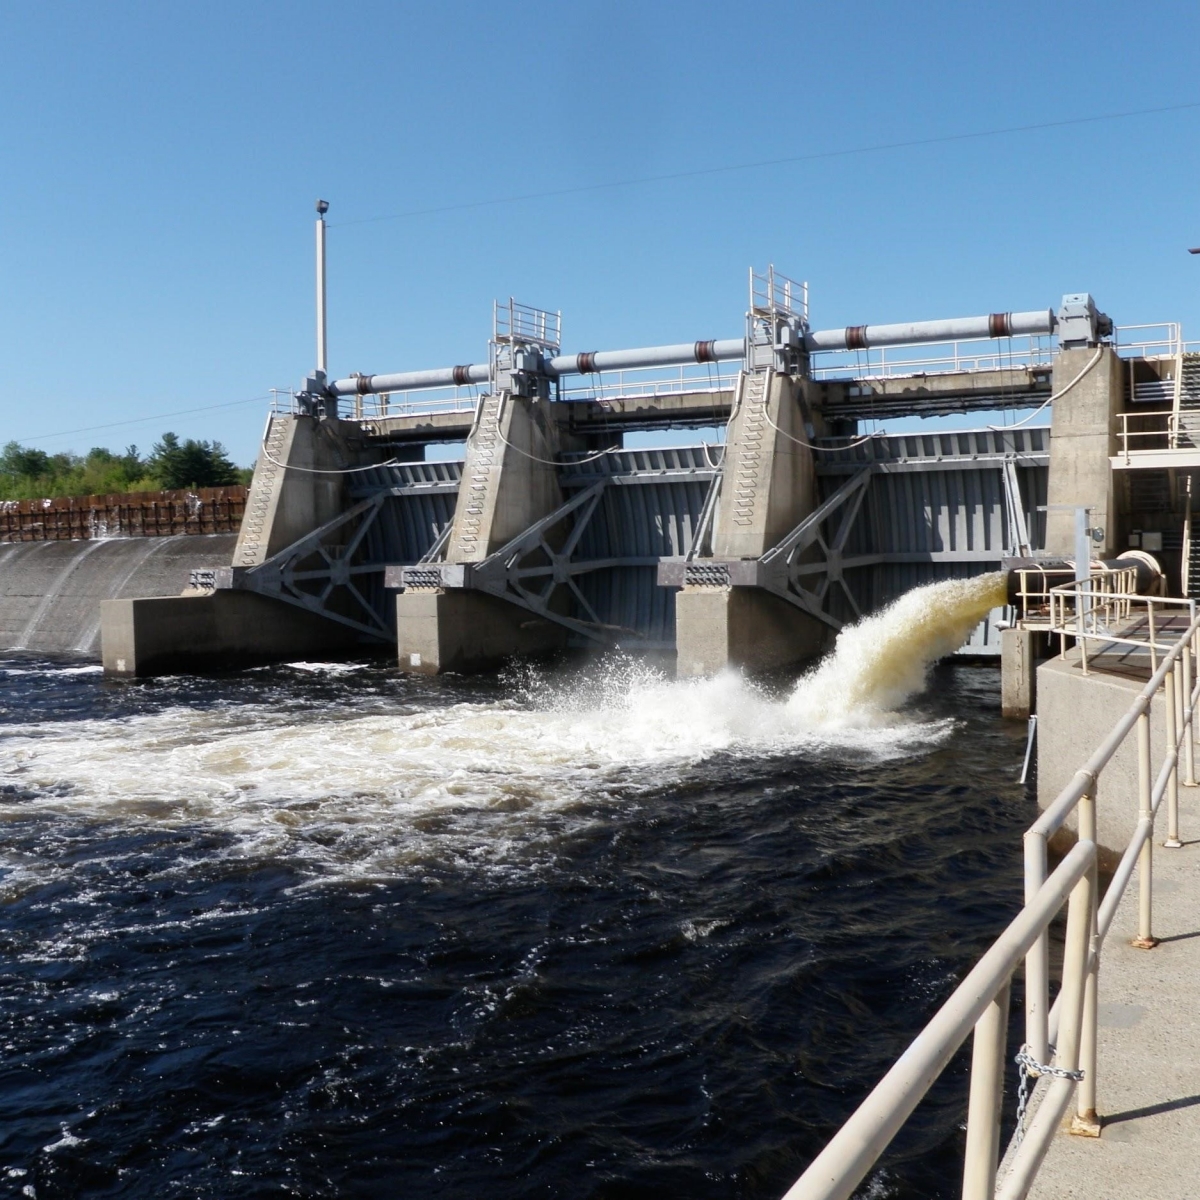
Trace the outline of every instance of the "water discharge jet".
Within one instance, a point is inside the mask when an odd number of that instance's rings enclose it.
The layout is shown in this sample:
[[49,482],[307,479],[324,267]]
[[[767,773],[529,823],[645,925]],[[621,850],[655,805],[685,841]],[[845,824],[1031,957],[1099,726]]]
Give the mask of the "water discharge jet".
[[988,612],[1006,603],[1007,575],[1002,571],[966,579],[950,579],[910,590],[883,610],[840,632],[833,652],[799,682],[789,702],[788,710],[806,726],[873,725],[924,687],[928,669],[937,660],[957,651]]

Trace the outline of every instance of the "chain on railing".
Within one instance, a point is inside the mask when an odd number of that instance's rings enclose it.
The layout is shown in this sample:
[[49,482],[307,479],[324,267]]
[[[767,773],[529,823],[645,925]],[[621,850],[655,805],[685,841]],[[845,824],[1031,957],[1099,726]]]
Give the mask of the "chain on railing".
[[[973,1044],[962,1189],[963,1200],[1023,1200],[1071,1102],[1076,1101],[1072,1132],[1097,1136],[1097,977],[1102,946],[1136,866],[1139,876],[1137,947],[1152,947],[1152,856],[1154,821],[1165,797],[1168,811],[1167,847],[1179,847],[1178,784],[1181,746],[1186,783],[1195,784],[1193,717],[1200,694],[1195,667],[1200,644],[1200,623],[1193,612],[1185,630],[1177,636],[1133,704],[1085,764],[1025,834],[1025,905],[883,1079],[788,1192],[784,1200],[848,1200],[973,1029]],[[1132,732],[1138,747],[1137,825],[1101,902],[1098,895],[1096,798],[1102,773]],[[1033,1073],[1049,1079],[1031,1121],[1024,1086],[1018,1100],[1021,1136],[998,1189],[997,1182],[1009,995],[1013,973],[1023,957],[1025,964],[1025,1040],[1017,1058],[1025,1085]],[[1064,902],[1069,900],[1060,991],[1053,1006],[1049,1005],[1049,929]],[[1074,814],[1077,824],[1077,843],[1052,873],[1048,872],[1048,841]],[[1158,775],[1152,778],[1150,723],[1153,701],[1162,693],[1166,748]]]

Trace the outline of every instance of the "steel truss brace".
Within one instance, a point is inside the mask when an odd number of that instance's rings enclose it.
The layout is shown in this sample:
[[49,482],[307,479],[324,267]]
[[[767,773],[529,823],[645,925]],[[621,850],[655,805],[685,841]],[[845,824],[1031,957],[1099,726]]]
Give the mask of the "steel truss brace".
[[[583,490],[478,563],[436,563],[434,554],[441,551],[437,544],[418,566],[400,568],[398,584],[408,589],[445,588],[467,588],[482,591],[512,603],[597,642],[608,642],[614,633],[631,634],[635,631],[604,624],[574,580],[581,574],[619,566],[656,566],[659,559],[613,558],[570,561],[610,480],[603,479]],[[580,620],[556,611],[550,604],[558,588],[566,588],[590,620]],[[569,517],[574,517],[568,538],[558,548],[548,539],[552,530]]]
[[[883,560],[879,554],[845,558],[845,546],[866,495],[873,468],[867,465],[843,484],[789,534],[758,559],[693,558],[685,560],[661,560],[657,580],[663,586],[759,587],[775,594],[836,630],[843,624],[826,610],[825,604],[831,584],[837,583],[857,616],[862,612],[842,573],[853,567],[872,565]],[[836,527],[827,531],[827,524],[836,517]]]
[[1012,554],[1018,557],[1028,557],[1031,553],[1031,541],[1027,526],[1025,510],[1021,495],[1017,473],[1015,456],[1006,455],[1003,461],[1002,472],[1009,539]]
[[[473,565],[470,572],[471,586],[509,601],[595,641],[606,642],[616,630],[602,622],[576,583],[574,576],[618,564],[612,559],[572,562],[571,557],[597,508],[607,479],[592,485],[531,526],[480,563]],[[554,611],[550,606],[551,597],[560,586],[566,586],[590,621],[582,621]],[[560,548],[556,548],[546,539],[551,530],[573,513],[574,519],[570,534]]]
[[[872,472],[869,465],[850,478],[773,548],[759,559],[759,584],[835,629],[840,629],[842,623],[825,610],[829,588],[835,584],[841,589],[856,617],[861,617],[861,610],[844,577],[844,570],[876,561],[876,557],[844,558],[844,551],[848,538],[866,495]],[[807,553],[814,548],[820,552],[820,559],[806,559]],[[826,523],[836,516],[836,526],[826,531]],[[811,579],[816,587],[804,586]]]
[[[379,513],[387,494],[381,493],[361,501],[256,566],[225,568],[217,572],[217,587],[250,590],[286,602],[376,638],[390,640],[391,630],[363,595],[356,583],[359,576],[384,572],[385,564],[366,561],[353,562],[369,529]],[[347,600],[361,618],[331,608],[329,602],[340,589],[339,600]],[[346,543],[327,540],[355,521],[359,523]]]

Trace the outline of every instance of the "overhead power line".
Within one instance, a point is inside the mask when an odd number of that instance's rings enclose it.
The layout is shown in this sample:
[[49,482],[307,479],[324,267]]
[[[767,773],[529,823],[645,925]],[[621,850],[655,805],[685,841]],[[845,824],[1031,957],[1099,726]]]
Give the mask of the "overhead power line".
[[636,177],[424,208],[329,223],[329,228],[339,228],[475,209],[607,190],[754,170],[778,166],[866,155],[886,151],[960,142],[1090,124],[1129,118],[1199,109],[1200,101],[1149,108],[1083,116],[1052,121],[852,147],[735,164]]
[[270,399],[270,392],[254,397],[153,415],[34,436],[18,439],[22,444],[133,425],[169,419],[175,417],[261,402]]

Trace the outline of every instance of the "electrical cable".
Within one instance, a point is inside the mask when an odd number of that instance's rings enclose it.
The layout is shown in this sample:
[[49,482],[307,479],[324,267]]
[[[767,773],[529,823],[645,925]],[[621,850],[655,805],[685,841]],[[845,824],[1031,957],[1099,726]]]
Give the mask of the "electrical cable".
[[1022,125],[825,151],[718,167],[702,168],[487,199],[330,223],[328,228],[338,228],[490,207],[535,200],[582,194],[603,190],[696,178],[801,163],[863,155],[891,150],[914,148],[1075,126],[1140,116],[1182,111],[1200,108],[1199,101],[1150,108],[1115,112]]
[[1098,362],[1102,355],[1105,346],[1098,346],[1094,356],[1075,377],[1058,392],[1053,394],[1023,419],[1008,426],[986,426],[990,430],[1003,432],[1021,427],[1037,416],[1054,401],[1061,398],[1083,379]]
[[245,399],[183,410],[97,425],[18,439],[22,444],[62,437],[71,436],[78,433],[90,432],[167,419],[178,416],[210,411],[247,404],[258,403],[270,399],[270,393]]

